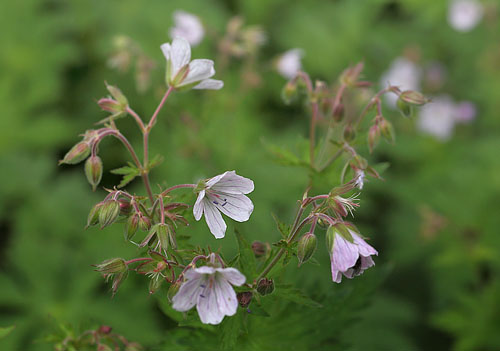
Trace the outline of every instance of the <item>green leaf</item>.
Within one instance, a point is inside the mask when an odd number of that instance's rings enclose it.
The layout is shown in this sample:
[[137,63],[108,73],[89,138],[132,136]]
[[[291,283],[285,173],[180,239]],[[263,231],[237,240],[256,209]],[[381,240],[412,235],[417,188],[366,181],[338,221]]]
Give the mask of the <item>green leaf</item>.
[[309,162],[301,159],[296,155],[290,151],[278,146],[267,143],[263,143],[266,148],[274,157],[274,161],[282,165],[289,166],[295,166],[304,167],[308,169],[310,168]]
[[282,284],[284,285],[277,285],[275,288],[274,295],[277,297],[282,298],[286,300],[310,307],[319,308],[323,306],[321,304],[313,300],[298,289],[295,288],[290,285]]
[[291,229],[291,225],[285,223],[280,220],[279,219],[276,215],[272,213],[272,216],[277,225],[279,231],[284,239],[287,239],[289,235]]
[[270,314],[258,303],[254,301],[252,301],[250,305],[248,307],[248,313],[252,315],[266,317],[270,317]]
[[220,327],[221,333],[221,345],[223,350],[233,350],[236,345],[238,337],[239,337],[243,321],[243,312],[239,308],[237,312],[234,316],[225,317]]
[[124,166],[120,168],[112,170],[111,173],[121,175],[123,175],[122,181],[120,183],[117,187],[122,188],[128,184],[136,177],[140,175],[140,170],[132,164],[128,162],[129,166]]
[[11,333],[15,328],[14,324],[13,326],[5,327],[0,327],[0,339],[2,339]]
[[162,155],[158,154],[150,160],[148,164],[147,169],[150,170],[155,167],[159,165],[164,161],[164,157]]
[[256,263],[255,256],[251,247],[251,246],[241,234],[238,230],[235,230],[235,234],[237,238],[239,250],[239,265],[241,272],[247,277],[247,281],[251,281],[256,275]]

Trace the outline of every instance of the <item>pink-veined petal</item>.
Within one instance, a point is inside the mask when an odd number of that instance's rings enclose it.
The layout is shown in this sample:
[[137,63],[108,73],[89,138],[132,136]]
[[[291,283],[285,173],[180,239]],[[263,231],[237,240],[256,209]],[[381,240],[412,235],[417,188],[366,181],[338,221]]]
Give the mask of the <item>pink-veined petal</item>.
[[201,190],[198,195],[197,199],[193,207],[193,214],[196,221],[198,221],[200,220],[203,213],[204,205],[203,201],[202,201],[205,196],[205,190]]
[[188,65],[191,58],[191,51],[190,46],[187,40],[181,37],[175,37],[172,43],[170,52],[171,68],[172,69],[171,76],[175,77],[179,70],[186,65]]
[[354,239],[354,243],[358,245],[358,250],[360,254],[361,255],[366,257],[372,255],[378,255],[378,252],[363,239],[355,232],[351,230],[349,230],[349,232],[353,238]]
[[234,315],[237,311],[238,303],[235,291],[229,283],[224,277],[220,276],[215,278],[215,282],[214,287],[216,295],[218,308],[220,312],[224,315],[230,316]]
[[[187,311],[193,307],[197,303],[199,296],[203,290],[201,286],[205,279],[200,275],[195,272],[191,272],[190,276],[193,277],[185,281],[181,286],[179,290],[172,300],[174,309],[182,312]],[[198,275],[193,275],[193,273]]]
[[214,267],[206,266],[200,266],[202,267],[198,267],[191,269],[200,274],[213,274],[217,271],[216,270]]
[[180,85],[182,86],[198,82],[211,77],[215,74],[214,65],[214,61],[207,59],[195,59],[189,63],[189,70],[187,75]]
[[240,272],[236,269],[231,267],[227,268],[218,268],[216,269],[223,277],[225,279],[230,283],[236,286],[240,286],[245,283],[246,279],[246,277]]
[[203,90],[201,89],[217,90],[222,89],[224,85],[223,81],[219,80],[211,79],[205,79],[195,86],[194,85],[193,89]]
[[217,300],[217,292],[214,285],[217,283],[214,281],[210,281],[206,286],[198,298],[197,306],[197,310],[201,321],[206,324],[219,324],[224,317],[223,313],[219,308]]
[[332,256],[332,263],[339,271],[344,272],[350,267],[354,266],[359,256],[358,250],[358,246],[355,244],[350,242],[341,236],[338,233],[335,237],[334,242]]
[[215,206],[215,205],[211,203],[209,199],[205,198],[203,199],[204,205],[204,209],[205,219],[209,228],[211,232],[217,239],[225,237],[225,232],[227,227],[219,211]]
[[363,271],[375,265],[375,263],[371,257],[370,256],[366,257],[362,256],[360,257],[361,261],[361,270]]
[[254,208],[252,201],[245,195],[241,194],[228,194],[222,193],[216,192],[218,193],[208,193],[207,197],[214,206],[220,211],[231,218],[239,222],[243,222],[248,220]]
[[235,171],[228,171],[221,175],[222,176],[215,177],[207,181],[207,186],[213,190],[231,194],[248,194],[254,190],[254,185],[253,181],[247,178],[237,175]]

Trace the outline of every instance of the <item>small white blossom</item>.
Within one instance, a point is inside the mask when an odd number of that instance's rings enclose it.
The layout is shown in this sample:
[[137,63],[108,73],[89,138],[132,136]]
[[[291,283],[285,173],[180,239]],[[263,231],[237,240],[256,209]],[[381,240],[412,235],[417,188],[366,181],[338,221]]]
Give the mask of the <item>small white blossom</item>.
[[173,13],[173,15],[175,26],[170,29],[170,35],[172,39],[179,37],[183,37],[188,41],[190,45],[195,46],[199,44],[202,40],[204,36],[205,32],[202,23],[198,17],[190,13],[180,10],[178,10]]
[[301,49],[291,49],[282,54],[278,59],[277,64],[277,69],[280,74],[287,79],[291,79],[295,77],[297,73],[301,70],[302,66],[301,64],[301,60],[304,54]]
[[196,59],[191,62],[191,49],[187,40],[181,37],[176,37],[171,44],[167,43],[160,46],[167,61],[167,84],[175,88],[187,88],[191,87],[194,89],[213,89],[217,90],[223,88],[223,82],[219,80],[208,79],[215,74],[214,63],[212,60],[204,59]]
[[193,207],[193,212],[194,216],[197,221],[201,219],[202,214],[205,214],[205,219],[211,232],[216,238],[223,238],[227,227],[220,212],[241,223],[248,220],[254,208],[252,201],[246,195],[254,190],[254,184],[252,180],[238,175],[233,171],[228,171],[224,173],[208,180],[204,183],[204,187],[199,193],[195,204]]
[[417,124],[418,128],[423,132],[432,135],[442,141],[448,140],[451,136],[453,132],[456,120],[456,106],[450,97],[446,96],[441,96],[434,99],[429,103],[423,106],[422,107],[419,112]]
[[197,310],[201,321],[206,324],[218,324],[223,320],[224,316],[233,316],[237,311],[238,303],[235,291],[231,285],[240,286],[245,283],[246,277],[234,268],[216,268],[209,266],[201,266],[203,267],[189,269],[184,275],[185,280],[182,284],[179,290],[172,300],[174,309],[181,312],[188,311],[196,305]]
[[[403,57],[397,57],[392,63],[388,70],[383,74],[380,82],[381,86],[385,88],[389,84],[399,87],[402,91],[409,90],[420,91],[420,82],[422,74],[421,68],[411,61]],[[396,102],[398,98],[396,94],[391,93],[385,95],[387,101],[390,106],[394,108],[396,107]]]
[[363,170],[359,169],[358,168],[355,172],[355,186],[362,190],[362,189],[364,185],[365,173]]
[[477,110],[476,106],[473,102],[467,101],[462,101],[456,104],[455,109],[456,121],[462,123],[468,123],[474,120],[477,114]]
[[451,0],[448,10],[448,21],[451,27],[458,31],[462,32],[466,32],[472,30],[481,20],[483,16],[484,10],[483,6],[479,1],[473,0]]

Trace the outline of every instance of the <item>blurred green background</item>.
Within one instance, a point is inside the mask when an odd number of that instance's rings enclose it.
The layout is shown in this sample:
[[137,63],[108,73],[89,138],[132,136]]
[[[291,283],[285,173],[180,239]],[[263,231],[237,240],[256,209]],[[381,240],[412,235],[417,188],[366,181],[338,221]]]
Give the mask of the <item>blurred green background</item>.
[[[286,80],[275,71],[273,59],[291,47],[304,50],[303,67],[313,78],[332,83],[345,67],[362,60],[365,64],[364,78],[378,84],[395,59],[403,56],[426,72],[438,62],[441,80],[437,85],[423,75],[421,89],[431,97],[445,94],[457,101],[473,101],[478,113],[471,123],[457,125],[449,139],[444,141],[419,132],[416,120],[403,119],[387,105],[384,112],[397,129],[397,145],[382,145],[369,160],[391,164],[382,181],[372,180],[365,184],[355,222],[379,252],[375,267],[353,280],[345,280],[339,285],[331,282],[328,257],[321,240],[316,258],[321,265],[306,264],[299,270],[292,263],[287,280],[324,306],[318,309],[285,302],[268,305],[269,318],[256,317],[237,347],[242,350],[455,350],[488,351],[500,350],[500,288],[499,270],[500,228],[500,131],[500,44],[499,3],[493,0],[481,2],[485,12],[476,27],[466,32],[454,30],[447,21],[449,2],[430,0],[383,1],[184,0],[180,1],[25,0],[0,2],[0,304],[0,327],[16,325],[14,332],[0,341],[0,350],[51,350],[53,346],[41,340],[64,322],[76,327],[103,324],[112,326],[115,331],[154,350],[217,350],[219,329],[182,328],[162,313],[155,296],[149,296],[145,277],[131,275],[114,298],[91,265],[114,256],[133,257],[137,249],[124,242],[120,224],[105,230],[84,229],[88,210],[105,195],[102,188],[93,194],[83,174],[83,165],[57,167],[57,162],[78,139],[78,135],[106,116],[94,102],[106,94],[104,80],[119,86],[139,114],[150,117],[163,92],[164,59],[158,46],[168,41],[173,11],[179,8],[200,16],[206,30],[205,40],[193,50],[193,57],[216,59],[217,78],[225,81],[222,91],[194,91],[171,96],[151,137],[151,154],[163,154],[166,161],[152,172],[152,183],[165,186],[194,181],[233,169],[255,181],[256,190],[250,195],[256,207],[250,221],[237,226],[249,240],[275,241],[280,238],[270,213],[291,222],[296,200],[301,198],[308,172],[275,164],[264,145],[267,141],[293,149],[307,135],[308,113],[300,105],[286,106],[279,97]],[[268,38],[252,62],[234,58],[219,69],[217,44],[225,32],[227,23],[235,15],[241,16],[247,25],[260,25]],[[152,88],[138,93],[133,70],[122,74],[108,65],[116,35],[130,36],[157,65],[151,72]],[[225,240],[213,240],[203,220],[184,230],[192,235],[191,243],[220,248],[229,256],[236,252],[235,223],[229,220]],[[116,140],[105,140],[100,148],[106,171],[127,163],[127,154]],[[130,119],[119,124],[134,144],[140,146],[140,136]],[[101,186],[112,187],[120,178],[106,172]],[[127,188],[132,192],[144,191],[138,179]],[[360,148],[368,158],[367,147]]]

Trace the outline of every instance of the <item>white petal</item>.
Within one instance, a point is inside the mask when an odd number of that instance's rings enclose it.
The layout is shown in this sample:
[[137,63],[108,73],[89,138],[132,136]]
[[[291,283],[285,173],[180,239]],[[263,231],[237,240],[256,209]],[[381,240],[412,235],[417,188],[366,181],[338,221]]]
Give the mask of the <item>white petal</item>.
[[171,45],[169,43],[165,43],[161,45],[161,49],[167,61],[169,61],[171,56]]
[[187,85],[193,83],[198,82],[211,77],[215,74],[214,66],[214,62],[212,60],[204,59],[197,59],[189,62],[189,70],[187,75],[180,85],[181,86]]
[[203,291],[198,298],[197,306],[197,310],[201,321],[206,324],[219,324],[222,320],[224,318],[224,314],[219,308],[217,300],[217,295],[215,287],[216,282],[212,280],[206,287]]
[[211,232],[217,239],[225,237],[225,232],[227,227],[218,209],[206,198],[204,198],[204,209],[205,219],[209,228]]
[[225,193],[240,194],[248,194],[254,190],[254,185],[253,181],[247,178],[237,175],[235,171],[228,171],[223,174],[219,178],[215,177],[211,179],[207,182],[207,186],[213,190],[220,191]]
[[359,256],[358,247],[355,243],[351,243],[342,237],[342,236],[338,234],[335,236],[332,257],[332,263],[339,271],[344,272],[351,267],[354,266]]
[[359,254],[366,257],[372,255],[378,255],[378,252],[364,240],[352,230],[349,230],[350,233],[358,247]]
[[243,222],[248,220],[254,208],[252,201],[245,195],[241,194],[230,194],[219,192],[215,193],[210,191],[207,196],[211,203],[220,211],[231,218],[239,222]]
[[218,310],[224,315],[230,316],[234,315],[237,311],[238,303],[235,291],[232,287],[224,277],[216,277],[214,287],[215,293],[217,300]]
[[186,39],[181,37],[177,37],[173,40],[170,52],[171,64],[172,72],[171,74],[173,78],[178,73],[180,69],[186,65],[188,65],[191,57],[191,51],[190,46]]
[[212,267],[208,266],[200,266],[202,267],[198,267],[191,269],[197,273],[202,274],[214,274],[216,271],[216,269]]
[[[222,174],[216,176],[209,179],[206,183],[207,188],[210,188],[217,183],[230,172],[228,171],[227,171]],[[232,172],[234,172],[233,170]]]
[[202,190],[198,195],[197,199],[193,207],[193,213],[195,220],[199,221],[202,215],[204,206],[203,201],[202,201],[205,196],[205,190]]
[[[201,286],[206,279],[203,278],[203,276],[198,274],[192,270],[189,270],[192,272],[188,275],[191,275],[192,279],[189,279],[182,284],[179,290],[172,300],[173,304],[173,308],[178,311],[187,311],[193,307],[197,303],[199,296],[203,290]],[[193,278],[193,273],[198,275]]]
[[210,79],[206,79],[202,81],[197,85],[192,88],[195,89],[204,89],[217,90],[221,89],[224,85],[223,81],[219,80]]
[[371,257],[370,256],[366,257],[362,256],[360,257],[361,261],[361,271],[363,271],[375,265],[375,263]]
[[217,268],[216,270],[222,274],[223,278],[233,285],[238,286],[240,286],[245,283],[246,279],[246,277],[236,269],[234,268]]
[[333,282],[340,283],[342,279],[342,275],[340,271],[335,267],[333,260],[333,258],[331,258],[331,266],[332,278]]

